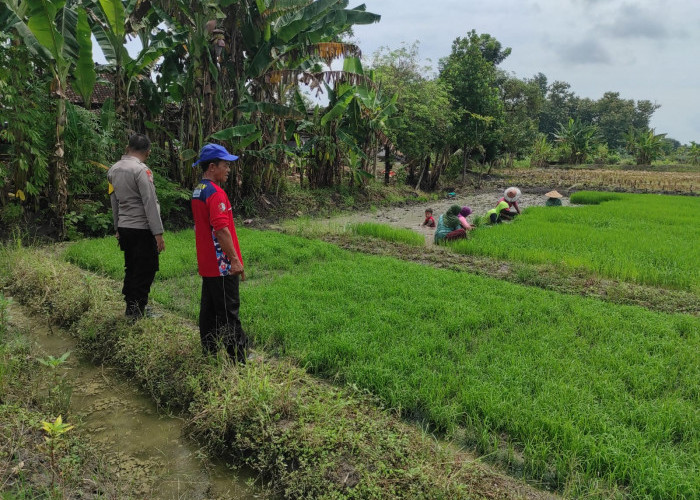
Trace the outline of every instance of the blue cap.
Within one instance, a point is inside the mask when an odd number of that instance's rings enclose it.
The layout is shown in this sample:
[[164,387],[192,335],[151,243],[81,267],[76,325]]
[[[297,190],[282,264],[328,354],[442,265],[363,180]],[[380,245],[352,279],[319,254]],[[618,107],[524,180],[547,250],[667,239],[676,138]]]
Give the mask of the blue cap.
[[216,159],[230,161],[235,161],[240,157],[230,154],[223,146],[216,144],[206,144],[201,149],[199,155],[199,159],[191,166],[194,167],[203,162],[209,162]]

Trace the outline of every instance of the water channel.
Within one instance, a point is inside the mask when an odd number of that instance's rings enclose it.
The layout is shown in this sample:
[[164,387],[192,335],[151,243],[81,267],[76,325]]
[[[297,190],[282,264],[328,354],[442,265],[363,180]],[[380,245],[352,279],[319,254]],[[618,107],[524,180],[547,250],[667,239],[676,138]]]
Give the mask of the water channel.
[[66,375],[66,379],[73,388],[70,407],[70,423],[78,422],[96,449],[101,450],[103,457],[115,473],[117,481],[129,484],[139,497],[153,499],[217,499],[248,500],[262,497],[261,493],[246,483],[251,476],[250,472],[231,469],[206,457],[196,444],[182,436],[184,422],[180,419],[159,414],[154,403],[113,369],[81,360],[76,353],[76,341],[64,331],[56,327],[49,328],[46,318],[34,316],[25,308],[12,301],[10,308],[10,323],[19,329],[36,345],[33,351],[38,358],[59,357],[67,351],[72,351],[66,362],[59,367]]

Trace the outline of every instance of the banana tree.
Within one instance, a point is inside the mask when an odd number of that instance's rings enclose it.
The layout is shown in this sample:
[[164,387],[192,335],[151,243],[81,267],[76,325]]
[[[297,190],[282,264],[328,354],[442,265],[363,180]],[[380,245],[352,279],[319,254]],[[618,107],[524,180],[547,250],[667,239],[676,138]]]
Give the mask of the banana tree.
[[[136,121],[130,103],[136,82],[140,82],[151,87],[155,87],[151,79],[151,70],[162,56],[186,40],[180,32],[167,31],[158,27],[162,19],[149,3],[135,0],[85,0],[92,30],[110,68],[114,74],[114,96],[117,114],[130,122],[133,128],[139,128],[135,125],[142,123],[146,117],[141,116]],[[126,49],[126,39],[128,35],[137,36],[141,42],[142,48],[136,57],[132,58]],[[155,113],[162,111],[159,107],[151,111]],[[152,95],[158,93],[152,89]]]
[[52,73],[51,94],[57,101],[55,140],[51,164],[51,179],[55,187],[54,195],[55,212],[58,219],[61,237],[65,236],[64,218],[67,212],[68,191],[67,186],[69,172],[64,156],[64,133],[66,125],[66,91],[69,74],[74,77],[74,88],[79,91],[85,102],[89,104],[96,77],[92,57],[92,44],[86,10],[75,1],[55,0],[28,0],[20,2],[16,0],[7,0],[6,4],[12,12],[10,19],[11,26],[20,36],[32,54],[44,63]]
[[[282,144],[293,135],[302,124],[299,120],[307,114],[306,108],[297,105],[294,89],[303,83],[312,91],[321,92],[327,83],[334,85],[339,81],[350,80],[357,82],[367,80],[364,75],[330,70],[331,61],[340,57],[359,56],[360,52],[356,45],[339,42],[340,37],[354,24],[365,24],[378,21],[380,16],[366,12],[364,5],[349,10],[347,0],[241,0],[228,8],[224,26],[231,42],[231,49],[226,66],[233,98],[231,104],[237,111],[234,122],[253,107],[262,112],[251,115],[264,135],[265,143]],[[284,147],[278,147],[278,157],[275,161],[281,177],[284,173],[288,156]],[[317,123],[312,127],[309,120],[302,120],[304,128],[326,128]],[[334,156],[329,149],[321,162],[329,163]],[[322,184],[332,181],[315,179]],[[258,169],[265,169],[268,165],[258,165]],[[262,120],[263,114],[272,119]],[[327,128],[334,131],[334,125]]]
[[560,123],[557,131],[554,135],[556,141],[562,145],[567,161],[572,164],[577,164],[584,163],[598,141],[598,128],[594,125],[585,124],[577,119],[570,118],[566,124]]
[[640,130],[630,129],[625,137],[627,150],[630,154],[634,155],[637,165],[649,165],[662,154],[663,148],[663,140],[667,134],[655,134],[655,129]]

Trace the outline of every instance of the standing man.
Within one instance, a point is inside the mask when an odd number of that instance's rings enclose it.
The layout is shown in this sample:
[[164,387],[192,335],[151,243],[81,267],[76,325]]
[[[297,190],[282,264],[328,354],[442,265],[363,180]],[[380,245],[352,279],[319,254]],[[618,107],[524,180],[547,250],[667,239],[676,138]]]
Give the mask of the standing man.
[[163,226],[160,216],[160,208],[155,190],[152,171],[144,163],[150,154],[151,144],[148,138],[141,134],[134,134],[129,139],[126,154],[108,170],[109,190],[116,236],[125,259],[125,274],[122,292],[126,302],[126,317],[135,320],[144,316],[151,286],[159,266],[159,253],[165,250],[163,235]]
[[231,154],[222,146],[214,144],[207,144],[201,148],[198,159],[192,166],[200,165],[202,172],[202,179],[193,192],[192,207],[195,226],[196,248],[199,273],[202,277],[202,284],[199,323],[201,343],[205,354],[215,354],[220,343],[225,347],[229,356],[236,362],[245,363],[247,358],[248,340],[239,320],[240,299],[239,294],[239,280],[245,280],[243,263],[229,199],[225,192],[220,186],[226,182],[230,171],[230,162],[237,160],[237,156]]

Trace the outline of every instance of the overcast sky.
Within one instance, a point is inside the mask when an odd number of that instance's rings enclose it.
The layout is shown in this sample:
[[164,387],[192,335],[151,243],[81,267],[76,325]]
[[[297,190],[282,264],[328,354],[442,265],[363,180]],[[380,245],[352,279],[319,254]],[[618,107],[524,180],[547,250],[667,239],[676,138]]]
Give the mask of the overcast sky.
[[354,27],[356,39],[365,57],[370,58],[379,47],[399,48],[403,42],[410,44],[420,41],[420,58],[431,59],[436,70],[439,59],[450,54],[452,41],[474,29],[478,33],[488,33],[513,51],[500,66],[520,78],[528,78],[542,71],[550,83],[556,80],[567,81],[577,96],[598,99],[607,91],[619,92],[622,98],[638,100],[646,99],[661,105],[652,118],[651,127],[683,143],[700,142],[700,0],[432,0],[362,0],[369,11],[383,16],[379,24]]

